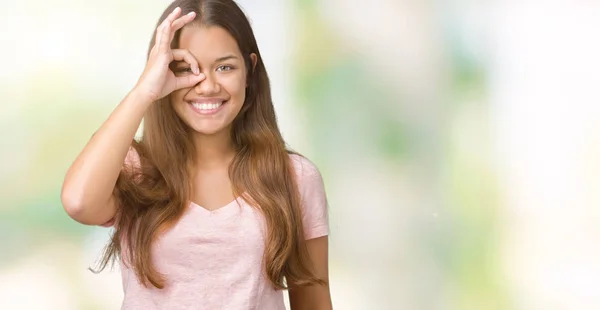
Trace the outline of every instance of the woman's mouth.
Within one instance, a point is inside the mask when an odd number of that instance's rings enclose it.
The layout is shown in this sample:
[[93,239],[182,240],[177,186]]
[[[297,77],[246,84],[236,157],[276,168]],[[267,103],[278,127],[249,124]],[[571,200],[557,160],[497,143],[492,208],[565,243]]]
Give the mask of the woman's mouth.
[[227,101],[223,100],[203,100],[199,101],[195,101],[189,102],[188,103],[193,110],[197,113],[204,115],[209,115],[217,113],[221,108],[221,107],[227,103]]

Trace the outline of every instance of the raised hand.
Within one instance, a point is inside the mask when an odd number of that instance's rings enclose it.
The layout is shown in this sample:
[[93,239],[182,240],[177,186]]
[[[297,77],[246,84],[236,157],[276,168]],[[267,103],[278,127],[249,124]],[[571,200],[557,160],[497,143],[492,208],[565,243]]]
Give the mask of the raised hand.
[[[196,15],[192,12],[180,17],[181,10],[178,6],[158,27],[156,31],[155,43],[150,52],[147,64],[135,88],[140,93],[153,101],[160,99],[179,89],[194,86],[206,77],[200,72],[198,63],[194,56],[187,50],[181,49],[171,49],[171,45],[175,32],[190,22],[193,21]],[[189,64],[194,74],[182,76],[176,76],[169,68],[169,64],[174,61],[184,61]]]

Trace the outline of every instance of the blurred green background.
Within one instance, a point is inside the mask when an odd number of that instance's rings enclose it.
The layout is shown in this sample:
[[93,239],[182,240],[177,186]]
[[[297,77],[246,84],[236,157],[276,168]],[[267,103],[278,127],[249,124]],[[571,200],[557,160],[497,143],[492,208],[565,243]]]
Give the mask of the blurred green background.
[[[330,205],[331,285],[335,309],[459,309],[600,309],[600,230],[599,226],[600,136],[600,35],[600,3],[595,1],[561,2],[534,1],[386,0],[239,0],[252,22],[271,79],[275,104],[284,136],[291,146],[314,161],[323,172]],[[131,88],[144,67],[146,49],[156,20],[169,2],[140,0],[89,2],[72,1],[1,1],[0,91],[4,100],[0,107],[0,237],[0,309],[119,309],[122,293],[119,270],[95,275],[87,270],[98,257],[110,231],[104,228],[81,226],[66,216],[59,199],[64,173],[84,144]]]

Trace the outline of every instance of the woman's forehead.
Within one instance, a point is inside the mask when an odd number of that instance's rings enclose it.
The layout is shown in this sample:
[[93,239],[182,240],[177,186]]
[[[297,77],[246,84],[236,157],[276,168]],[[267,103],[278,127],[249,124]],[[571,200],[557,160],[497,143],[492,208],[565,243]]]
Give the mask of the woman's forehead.
[[217,58],[221,57],[225,54],[241,55],[237,42],[230,33],[221,27],[213,26],[201,26],[191,25],[183,28],[180,35],[179,42],[179,48],[188,50],[196,56],[213,57]]

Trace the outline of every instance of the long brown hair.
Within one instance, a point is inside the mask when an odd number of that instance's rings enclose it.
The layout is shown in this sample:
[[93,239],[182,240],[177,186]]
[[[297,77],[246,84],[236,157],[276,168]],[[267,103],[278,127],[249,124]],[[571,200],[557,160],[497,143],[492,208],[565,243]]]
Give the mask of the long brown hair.
[[[245,61],[248,77],[245,103],[232,124],[231,136],[237,152],[229,168],[229,174],[236,198],[245,192],[248,202],[263,213],[267,226],[267,232],[264,259],[266,275],[276,289],[286,289],[286,284],[296,286],[326,283],[321,279],[317,278],[309,263],[309,258],[304,239],[299,193],[288,151],[278,127],[270,91],[269,79],[248,19],[233,0],[175,0],[164,12],[158,21],[157,26],[177,7],[182,8],[182,15],[194,11],[197,17],[191,24],[221,27],[229,32],[237,42]],[[119,204],[115,225],[115,230],[100,262],[98,271],[103,270],[108,263],[120,258],[134,270],[142,284],[163,288],[166,281],[153,266],[150,253],[153,242],[164,229],[175,224],[183,214],[190,200],[191,184],[188,172],[195,150],[189,134],[190,129],[178,118],[167,97],[153,104],[145,114],[143,134],[139,142],[133,141],[132,146],[140,156],[140,167],[133,171],[126,169],[122,171],[117,181],[115,191]],[[172,48],[178,48],[180,31],[175,34]],[[252,69],[251,52],[257,55],[257,64]],[[153,34],[149,50],[155,43]]]

